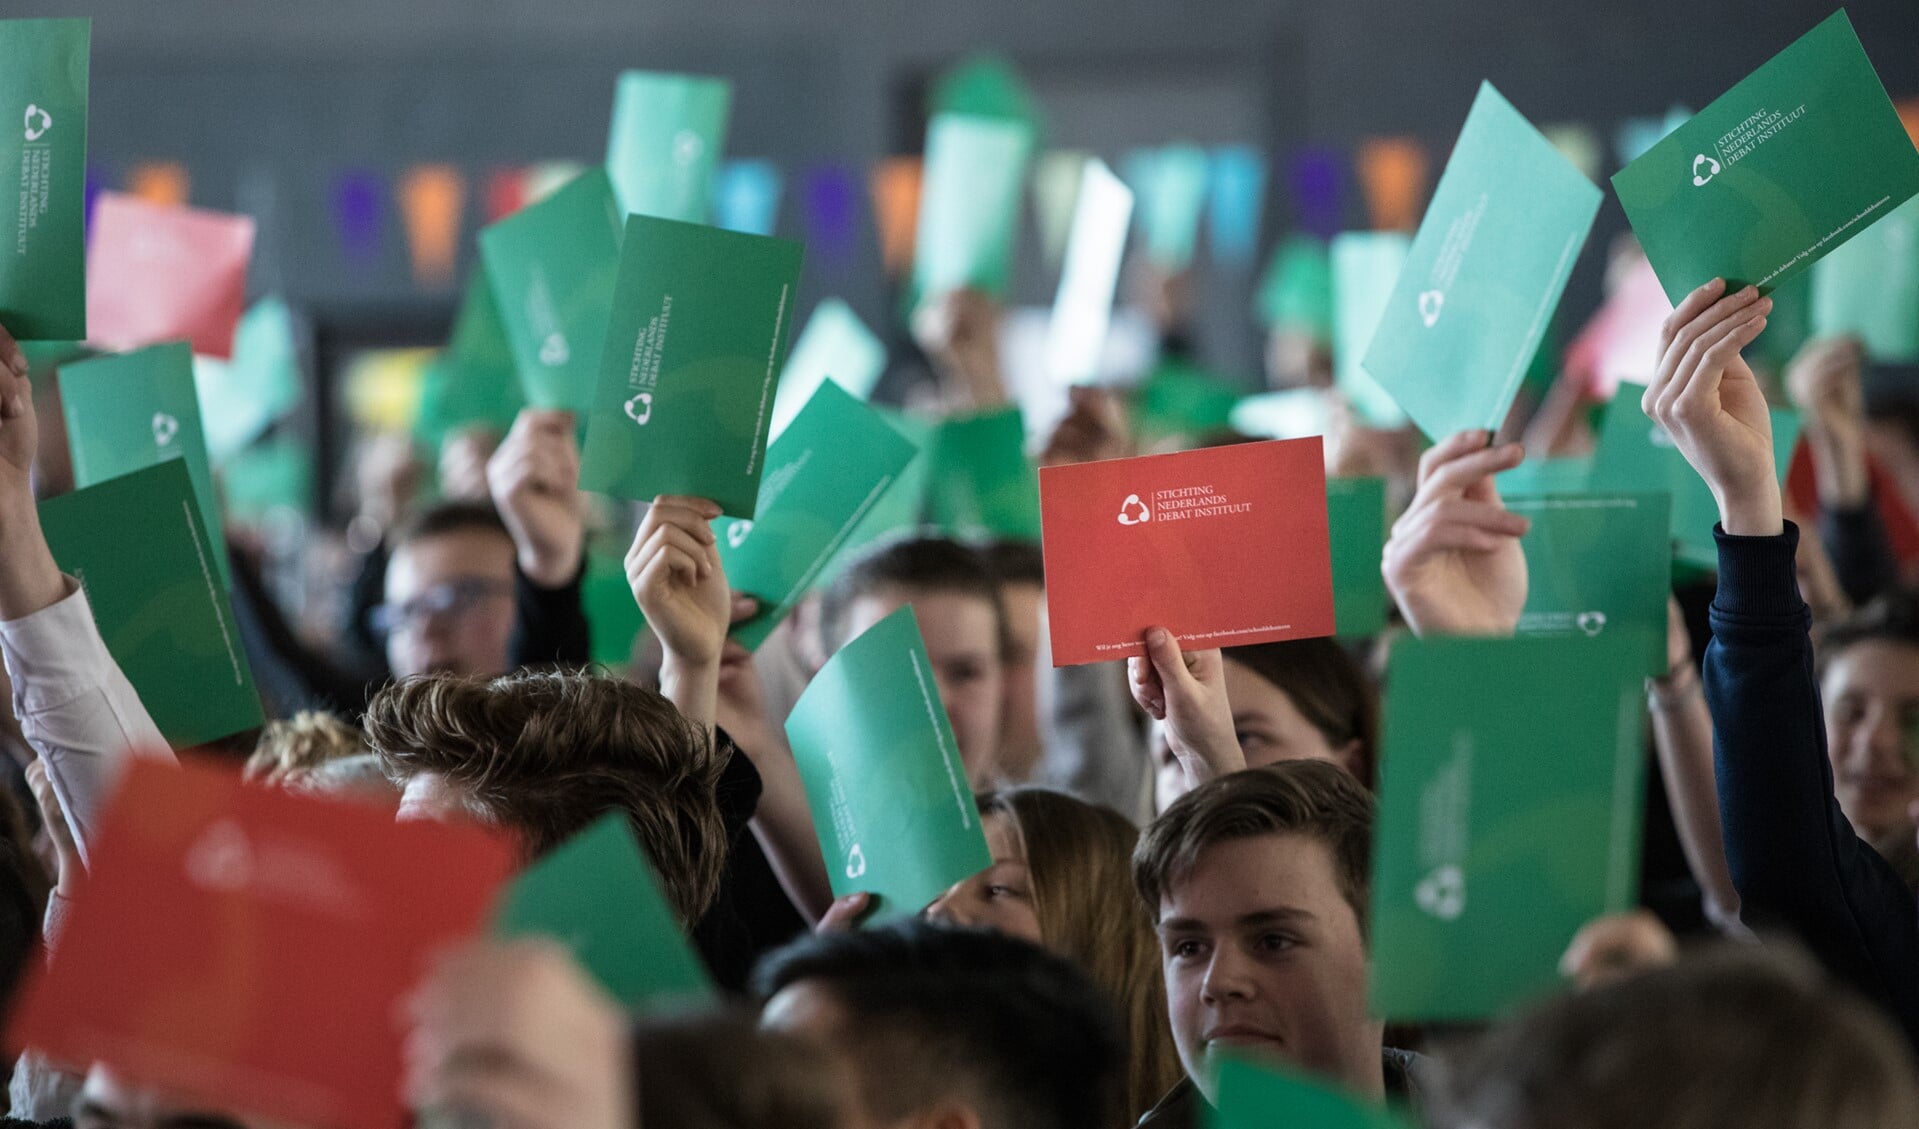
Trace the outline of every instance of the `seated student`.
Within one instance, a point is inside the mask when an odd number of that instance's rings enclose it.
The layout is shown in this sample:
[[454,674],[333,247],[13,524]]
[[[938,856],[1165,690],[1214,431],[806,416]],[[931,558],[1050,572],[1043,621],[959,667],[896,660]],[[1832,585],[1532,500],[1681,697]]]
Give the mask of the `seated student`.
[[821,648],[828,656],[904,605],[912,605],[970,783],[977,789],[989,787],[1001,778],[1000,751],[1006,629],[1005,615],[993,572],[980,552],[954,541],[938,538],[914,538],[887,542],[851,563],[825,592],[820,613]]
[[1909,862],[1914,852],[1914,815],[1919,806],[1919,596],[1909,591],[1893,591],[1819,633],[1816,650],[1820,690],[1825,706],[1825,728],[1838,804],[1856,832],[1888,858]]
[[885,1129],[1113,1129],[1126,1121],[1120,1102],[1124,1052],[1107,1001],[1073,964],[1016,938],[913,920],[858,932],[809,936],[769,956],[755,974],[756,993],[765,1001],[762,1026],[806,1037],[838,1054],[855,1080],[857,1124]]
[[1369,1013],[1367,1001],[1367,933],[1373,800],[1345,770],[1320,761],[1288,761],[1260,769],[1233,773],[1200,785],[1172,805],[1143,835],[1134,857],[1135,887],[1157,922],[1172,1029],[1187,1076],[1140,1125],[1176,1129],[1197,1124],[1201,1105],[1216,1100],[1216,1068],[1221,1055],[1263,1057],[1286,1063],[1365,1098],[1418,1101],[1417,1058],[1383,1046],[1384,1022]]

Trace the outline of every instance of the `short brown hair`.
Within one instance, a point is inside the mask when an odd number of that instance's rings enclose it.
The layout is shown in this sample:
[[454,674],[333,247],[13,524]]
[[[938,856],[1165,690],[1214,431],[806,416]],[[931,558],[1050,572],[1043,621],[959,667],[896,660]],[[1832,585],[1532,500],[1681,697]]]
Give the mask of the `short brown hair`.
[[395,779],[436,772],[458,786],[478,813],[520,833],[529,860],[556,847],[611,810],[625,813],[646,850],[683,925],[695,923],[714,901],[726,861],[727,837],[715,791],[726,762],[712,740],[658,693],[622,681],[583,672],[523,671],[490,680],[441,675],[411,678],[384,688],[370,703],[364,722],[368,742]]
[[1331,852],[1341,893],[1354,911],[1363,937],[1368,929],[1370,889],[1370,855],[1374,808],[1372,796],[1341,767],[1322,761],[1289,761],[1223,776],[1198,787],[1176,801],[1146,829],[1133,856],[1133,883],[1149,912],[1157,917],[1165,893],[1188,877],[1204,852],[1219,843],[1267,835],[1298,834],[1323,842]]
[[971,546],[947,538],[910,536],[881,542],[854,560],[823,592],[820,605],[820,639],[823,653],[832,654],[848,642],[848,622],[853,604],[864,596],[897,592],[909,597],[918,594],[952,594],[980,599],[993,609],[1004,653],[1007,629],[999,582],[985,554]]
[[1357,742],[1358,754],[1355,775],[1369,791],[1376,787],[1379,733],[1379,692],[1356,659],[1335,640],[1323,638],[1276,642],[1226,649],[1222,655],[1267,681],[1284,693],[1303,718],[1315,727],[1335,751],[1349,742]]
[[853,1099],[853,1082],[823,1048],[793,1036],[762,1029],[741,1016],[727,1015],[650,1019],[636,1030],[634,1038],[639,1084],[640,1123],[686,1129],[832,1129],[842,1123]]

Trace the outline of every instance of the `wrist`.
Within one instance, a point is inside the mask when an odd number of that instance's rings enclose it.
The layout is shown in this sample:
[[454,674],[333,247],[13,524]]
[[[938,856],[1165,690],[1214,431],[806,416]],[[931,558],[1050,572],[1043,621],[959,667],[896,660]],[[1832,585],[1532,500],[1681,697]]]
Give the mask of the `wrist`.
[[1738,492],[1728,492],[1717,496],[1721,519],[1721,528],[1732,537],[1776,537],[1784,532],[1783,503],[1777,483],[1769,480],[1765,485]]
[[583,556],[583,546],[576,545],[569,551],[559,551],[528,546],[517,553],[517,561],[521,572],[537,587],[550,590],[565,587],[578,577]]
[[0,517],[0,620],[14,620],[26,617],[58,602],[69,594],[69,584],[56,563],[44,538],[36,512],[29,507],[24,514],[12,513]]

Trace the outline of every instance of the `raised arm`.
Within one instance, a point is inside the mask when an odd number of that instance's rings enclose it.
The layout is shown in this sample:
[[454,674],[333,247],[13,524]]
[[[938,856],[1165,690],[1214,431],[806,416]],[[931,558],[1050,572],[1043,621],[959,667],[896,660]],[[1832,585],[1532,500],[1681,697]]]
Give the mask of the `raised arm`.
[[1514,633],[1526,601],[1528,576],[1520,539],[1529,528],[1528,520],[1505,509],[1492,476],[1518,465],[1525,453],[1517,443],[1492,448],[1487,431],[1458,433],[1433,447],[1420,460],[1417,491],[1409,508],[1394,526],[1383,553],[1382,572],[1397,604],[1416,635],[1508,636]]
[[525,408],[486,466],[489,494],[516,546],[516,620],[511,652],[512,666],[584,665],[591,660],[591,642],[581,594],[585,549],[585,501],[579,488],[580,458],[572,413]]

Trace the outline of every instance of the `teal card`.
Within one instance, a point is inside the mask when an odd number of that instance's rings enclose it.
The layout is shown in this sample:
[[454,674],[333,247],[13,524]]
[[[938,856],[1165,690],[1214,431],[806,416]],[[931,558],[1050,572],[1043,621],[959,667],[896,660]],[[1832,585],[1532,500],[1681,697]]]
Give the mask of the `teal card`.
[[185,462],[202,524],[212,548],[212,567],[223,592],[230,588],[231,580],[221,519],[203,427],[189,345],[179,342],[69,364],[60,370],[59,384],[76,485],[85,488],[168,460]]
[[914,280],[917,293],[929,297],[964,288],[977,288],[995,296],[1004,294],[1009,283],[1027,168],[1035,142],[1031,126],[1016,120],[945,114],[934,117],[928,131],[914,265]]
[[1642,679],[1647,640],[1629,630],[1587,639],[1412,639],[1394,646],[1387,685],[1379,813],[1375,833],[1370,978],[1372,1013],[1401,1022],[1482,1020],[1560,985],[1558,963],[1579,928],[1598,916],[1627,910],[1636,902],[1644,776]]
[[929,421],[877,406],[874,412],[918,451],[853,532],[816,581],[816,589],[830,585],[846,566],[881,542],[908,535],[924,527],[933,446],[938,426]]
[[1220,1061],[1218,1073],[1219,1108],[1208,1111],[1203,1124],[1209,1129],[1275,1129],[1282,1126],[1316,1129],[1411,1129],[1410,1124],[1385,1107],[1372,1104],[1307,1077],[1293,1069],[1261,1066],[1230,1059]]
[[75,341],[87,339],[84,226],[85,218],[91,20],[87,19],[0,19],[0,161],[0,228],[0,324],[19,340]]
[[592,662],[612,669],[624,669],[632,662],[634,643],[646,624],[624,570],[623,547],[616,544],[601,545],[590,542],[581,592],[582,608],[589,625]]
[[1534,498],[1506,498],[1506,508],[1529,519],[1532,526],[1521,542],[1528,568],[1528,598],[1516,630],[1520,637],[1592,639],[1630,629],[1649,644],[1641,673],[1647,677],[1665,673],[1667,601],[1671,588],[1670,498],[1663,494],[1627,495],[1584,494]]
[[992,865],[976,806],[911,606],[901,608],[845,646],[829,660],[795,705],[786,725],[836,898],[863,891],[873,895],[875,921],[916,915],[952,885]]
[[1333,341],[1336,387],[1346,399],[1359,422],[1372,427],[1397,428],[1408,422],[1402,407],[1369,374],[1361,363],[1392,297],[1410,247],[1410,239],[1398,232],[1343,233],[1334,238],[1330,252],[1333,286]]
[[1497,488],[1503,497],[1546,497],[1585,492],[1592,467],[1592,457],[1529,459],[1518,466],[1495,477]]
[[723,79],[629,70],[618,77],[608,145],[606,166],[623,214],[640,214],[695,223],[708,222],[714,172],[724,150],[731,99],[731,84]]
[[1333,339],[1333,303],[1330,252],[1326,243],[1310,236],[1292,235],[1276,249],[1255,295],[1255,311],[1261,325],[1272,331],[1300,333],[1329,345]]
[[1337,635],[1346,639],[1376,635],[1385,629],[1390,604],[1380,564],[1387,535],[1386,482],[1380,478],[1328,478],[1328,518]]
[[1019,409],[1011,408],[977,415],[949,418],[939,425],[928,453],[927,521],[947,534],[964,539],[1014,539],[1038,542],[1041,534],[1037,470],[1025,452],[1025,430]]
[[1131,401],[1133,424],[1140,443],[1148,446],[1171,440],[1188,447],[1232,426],[1234,412],[1241,400],[1240,391],[1220,376],[1184,361],[1163,361],[1133,393]]
[[636,214],[628,219],[597,391],[583,449],[582,486],[637,501],[669,493],[710,499],[734,517],[754,517],[780,366],[785,356],[802,257],[799,243]]
[[292,313],[283,300],[268,297],[253,305],[240,320],[235,331],[232,356],[226,361],[196,355],[193,368],[209,454],[214,465],[222,465],[296,407],[302,395],[302,378]]
[[289,513],[311,516],[314,508],[316,471],[312,445],[298,437],[280,436],[240,449],[218,469],[218,487],[226,519],[240,524],[258,524],[277,514]]
[[844,301],[829,297],[815,308],[788,355],[776,396],[771,434],[776,440],[814,395],[818,388],[829,379],[860,400],[868,399],[883,374],[888,356],[884,345]]
[[1439,440],[1468,429],[1495,430],[1502,424],[1539,348],[1601,204],[1602,192],[1580,172],[1489,83],[1483,82],[1363,360],[1365,368],[1430,439]]
[[438,450],[448,433],[467,427],[483,427],[503,437],[526,402],[518,380],[513,351],[484,270],[471,274],[446,348],[425,373],[414,434],[432,450]]
[[38,514],[58,567],[80,580],[107,648],[165,738],[175,749],[198,746],[262,724],[262,709],[225,586],[214,565],[224,543],[205,523],[186,464],[176,459],[157,463],[41,503]]
[[481,255],[527,403],[535,407],[584,413],[592,402],[621,255],[624,216],[605,170],[589,170],[540,202],[484,228],[479,235]]
[[1615,175],[1612,182],[1629,220],[1672,303],[1718,276],[1737,289],[1753,283],[1766,293],[1860,233],[1919,191],[1919,157],[1845,12],[1839,10]]
[[1851,336],[1861,340],[1872,360],[1898,364],[1919,363],[1919,197],[1915,197],[1872,224],[1870,228],[1814,265],[1811,274],[1812,334],[1819,336]]
[[562,943],[611,996],[630,1011],[648,1011],[679,1004],[706,1004],[717,997],[705,968],[692,949],[626,816],[616,813],[604,817],[521,873],[503,893],[493,921],[494,934],[503,937],[547,936]]
[[1166,271],[1181,271],[1192,264],[1209,181],[1210,158],[1206,150],[1195,145],[1183,144],[1156,149],[1137,150],[1122,161],[1126,181],[1137,197],[1139,229],[1146,254],[1155,265]]

